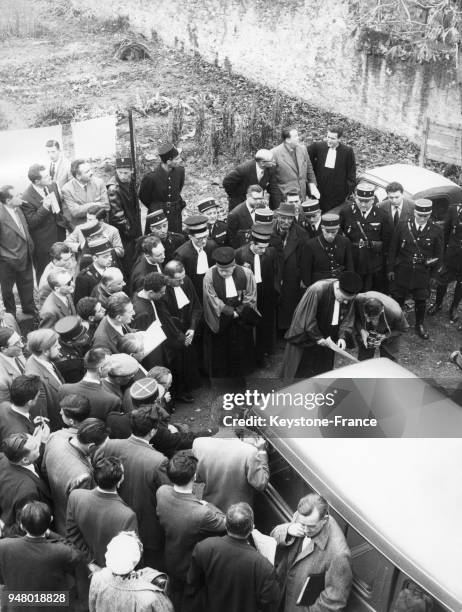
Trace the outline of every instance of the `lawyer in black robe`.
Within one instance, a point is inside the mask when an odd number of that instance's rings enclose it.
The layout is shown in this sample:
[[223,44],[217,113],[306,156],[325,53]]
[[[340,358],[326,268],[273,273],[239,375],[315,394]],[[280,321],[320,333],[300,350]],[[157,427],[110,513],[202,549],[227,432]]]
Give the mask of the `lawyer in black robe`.
[[326,339],[330,338],[344,348],[347,334],[352,334],[354,322],[354,297],[360,290],[362,285],[360,277],[353,272],[342,272],[339,279],[331,279],[319,281],[307,289],[300,302],[294,314],[291,326],[285,336],[287,343],[284,355],[282,377],[286,379],[299,378],[308,378],[332,370],[334,365],[334,351],[324,344]]

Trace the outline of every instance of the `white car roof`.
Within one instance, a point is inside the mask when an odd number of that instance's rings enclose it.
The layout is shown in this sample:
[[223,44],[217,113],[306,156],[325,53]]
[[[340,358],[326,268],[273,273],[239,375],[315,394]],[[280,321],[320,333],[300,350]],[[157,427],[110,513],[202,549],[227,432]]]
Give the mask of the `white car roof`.
[[369,180],[383,187],[392,181],[396,181],[402,184],[406,192],[412,195],[431,188],[439,187],[456,186],[455,183],[447,178],[425,168],[408,164],[394,164],[390,165],[367,169],[360,177]]

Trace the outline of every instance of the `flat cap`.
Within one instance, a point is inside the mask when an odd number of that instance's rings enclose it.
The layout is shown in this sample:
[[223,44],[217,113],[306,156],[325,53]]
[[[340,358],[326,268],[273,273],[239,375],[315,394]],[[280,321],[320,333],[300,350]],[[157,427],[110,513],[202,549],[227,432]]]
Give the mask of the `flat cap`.
[[133,357],[129,355],[120,353],[121,354],[113,354],[108,357],[106,364],[106,369],[109,375],[116,376],[127,376],[134,375],[139,369],[139,364],[137,360]]
[[207,197],[199,202],[197,206],[198,212],[202,213],[212,208],[218,207],[218,205],[215,200],[215,199],[211,197]]
[[229,247],[221,247],[214,250],[212,254],[212,257],[218,266],[223,267],[228,267],[234,264],[235,260],[235,253],[233,248]]
[[361,291],[363,283],[361,277],[357,273],[350,271],[343,271],[339,276],[339,285],[341,290],[346,294],[355,295]]
[[55,323],[54,329],[59,335],[61,340],[65,342],[74,341],[82,338],[87,332],[87,330],[83,324],[80,317],[75,315],[64,317]]

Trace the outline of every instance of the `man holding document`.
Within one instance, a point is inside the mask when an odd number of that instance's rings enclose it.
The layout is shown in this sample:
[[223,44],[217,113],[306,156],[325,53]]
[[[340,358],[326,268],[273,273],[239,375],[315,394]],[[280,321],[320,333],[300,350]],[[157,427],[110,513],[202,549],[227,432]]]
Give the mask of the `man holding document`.
[[61,202],[57,185],[53,183],[45,166],[38,164],[34,164],[29,168],[28,175],[30,184],[22,195],[22,202],[21,209],[26,219],[29,231],[35,247],[33,258],[33,262],[36,273],[36,278],[39,279],[50,259],[49,250],[54,242],[64,242],[67,224],[62,214],[60,203]]
[[279,543],[276,553],[276,569],[283,592],[283,604],[280,608],[286,612],[308,611],[313,612],[338,612],[345,608],[351,588],[352,582],[351,553],[342,531],[333,517],[329,516],[327,501],[314,492],[300,499],[292,522],[276,526],[270,535]]

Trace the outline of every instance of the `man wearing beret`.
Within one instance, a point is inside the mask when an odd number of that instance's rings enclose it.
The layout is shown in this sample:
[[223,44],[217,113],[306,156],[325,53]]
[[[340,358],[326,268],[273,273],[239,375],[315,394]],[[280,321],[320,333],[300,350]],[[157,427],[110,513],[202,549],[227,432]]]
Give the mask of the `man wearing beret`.
[[130,157],[121,157],[116,159],[116,168],[115,173],[106,184],[110,206],[109,217],[109,223],[113,226],[118,229],[124,249],[123,265],[124,273],[128,276],[131,263],[134,257],[135,240],[141,235],[141,221],[140,208],[136,192],[134,180],[134,175],[132,167],[132,161]]
[[326,213],[322,217],[320,225],[322,234],[311,239],[305,245],[302,256],[302,278],[305,288],[320,280],[331,278],[337,278],[342,271],[346,270],[353,271],[354,267],[350,241],[343,236],[339,235],[340,220],[338,215],[330,213]]
[[388,275],[390,282],[394,284],[391,289],[391,293],[402,308],[409,293],[413,298],[415,306],[415,328],[418,335],[423,339],[427,340],[430,336],[424,327],[424,321],[427,301],[430,293],[430,282],[432,271],[437,269],[441,265],[443,254],[443,230],[431,220],[432,202],[428,199],[417,199],[415,203],[413,220],[398,228],[393,237],[388,264]]
[[321,280],[315,283],[307,289],[295,311],[290,328],[284,337],[287,341],[283,362],[283,378],[290,379],[295,378],[308,378],[332,370],[334,366],[335,351],[337,347],[345,350],[347,334],[352,334],[354,321],[354,298],[361,289],[362,283],[360,276],[354,272],[345,271],[340,274],[338,279]]
[[146,174],[142,179],[139,192],[139,198],[148,209],[149,213],[159,209],[164,211],[168,221],[168,229],[173,232],[182,232],[182,211],[185,206],[185,202],[181,196],[181,192],[184,186],[185,170],[182,164],[181,151],[169,142],[160,146],[158,151],[161,162],[155,170]]
[[219,211],[219,207],[214,198],[208,197],[199,202],[197,207],[200,214],[205,215],[208,219],[209,237],[219,246],[227,246],[227,223],[218,218]]
[[243,163],[239,165],[226,175],[223,181],[223,187],[228,195],[229,201],[228,211],[233,210],[236,206],[245,201],[247,192],[249,186],[257,184],[269,194],[269,198],[270,208],[276,208],[280,194],[276,182],[275,163],[272,152],[265,149],[260,149],[255,155],[254,159]]
[[203,289],[204,299],[203,307],[206,326],[205,337],[205,359],[210,377],[217,379],[230,378],[239,379],[249,374],[255,366],[255,351],[253,327],[257,322],[258,315],[256,311],[257,290],[254,275],[248,268],[236,265],[234,250],[229,247],[221,247],[212,252],[216,264],[205,273]]
[[386,212],[375,205],[374,185],[364,182],[357,184],[354,203],[347,208],[340,211],[340,225],[344,234],[352,243],[353,258],[356,272],[361,276],[364,290],[382,290],[384,281],[384,268],[392,235],[393,228]]

